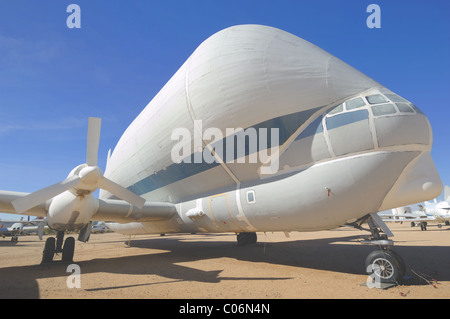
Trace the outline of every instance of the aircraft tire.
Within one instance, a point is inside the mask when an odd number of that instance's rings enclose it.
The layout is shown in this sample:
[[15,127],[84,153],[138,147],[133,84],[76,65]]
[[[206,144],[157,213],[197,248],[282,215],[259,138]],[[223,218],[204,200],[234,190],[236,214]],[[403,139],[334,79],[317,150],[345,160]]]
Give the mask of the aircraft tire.
[[75,241],[74,237],[69,237],[65,240],[62,254],[62,261],[65,262],[72,262],[73,260],[75,245]]
[[51,237],[47,238],[44,248],[42,259],[41,263],[47,263],[52,262],[55,252],[55,239],[54,237]]
[[393,250],[389,250],[389,251],[397,261],[399,265],[400,279],[406,274],[406,265],[403,259],[397,252]]
[[239,233],[237,236],[237,241],[239,246],[242,246],[250,244],[255,244],[257,241],[257,237],[256,233],[252,232],[246,232],[242,233]]
[[376,283],[391,284],[398,284],[401,280],[405,272],[405,268],[403,260],[395,253],[389,250],[376,250],[371,253],[368,256],[365,263],[367,274],[373,278]]

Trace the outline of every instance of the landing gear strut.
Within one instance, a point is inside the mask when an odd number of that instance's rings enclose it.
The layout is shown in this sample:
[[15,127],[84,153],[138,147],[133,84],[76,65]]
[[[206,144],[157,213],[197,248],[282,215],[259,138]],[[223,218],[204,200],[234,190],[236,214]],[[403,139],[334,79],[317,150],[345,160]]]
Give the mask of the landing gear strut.
[[[72,237],[68,237],[64,242],[65,231],[57,231],[56,239],[51,237],[47,238],[44,249],[41,264],[48,263],[52,262],[55,254],[60,254],[61,252],[62,261],[68,263],[72,263],[74,254],[75,246],[75,239]],[[80,230],[78,238],[79,241],[86,242],[89,240],[92,227],[92,223],[88,223],[82,228]]]
[[64,231],[58,231],[57,233],[56,240],[52,237],[47,238],[44,248],[41,264],[48,263],[52,262],[54,257],[55,253],[57,254],[62,253],[62,262],[72,262],[74,253],[75,243],[75,239],[72,237],[68,237],[64,242]]
[[377,214],[373,213],[366,216],[358,222],[353,223],[351,226],[364,230],[368,230],[361,227],[364,222],[367,222],[371,236],[362,241],[363,244],[378,246],[378,249],[370,253],[367,257],[365,263],[366,271],[372,281],[370,284],[377,288],[384,288],[398,284],[402,279],[405,274],[406,270],[405,264],[402,258],[395,252],[391,249],[395,242],[387,238],[393,236],[389,229]]

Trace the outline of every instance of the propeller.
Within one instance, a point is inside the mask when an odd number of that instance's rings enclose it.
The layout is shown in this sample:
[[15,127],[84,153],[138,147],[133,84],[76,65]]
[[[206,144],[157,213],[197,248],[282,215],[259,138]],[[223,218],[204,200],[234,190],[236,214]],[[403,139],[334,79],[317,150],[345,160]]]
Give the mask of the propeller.
[[90,117],[88,127],[86,163],[78,166],[73,170],[65,180],[37,191],[21,198],[12,201],[12,204],[18,214],[22,213],[68,190],[74,189],[79,196],[83,196],[91,193],[100,188],[109,192],[119,198],[141,209],[145,203],[145,199],[103,176],[101,169],[97,166],[101,124],[101,119]]

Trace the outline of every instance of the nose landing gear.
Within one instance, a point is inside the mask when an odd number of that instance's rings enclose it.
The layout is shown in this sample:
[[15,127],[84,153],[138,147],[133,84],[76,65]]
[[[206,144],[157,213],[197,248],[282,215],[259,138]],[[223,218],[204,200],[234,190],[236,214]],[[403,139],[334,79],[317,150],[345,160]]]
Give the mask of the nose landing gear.
[[[393,236],[393,235],[387,226],[376,213],[371,213],[363,218],[359,221],[349,225],[358,229],[370,231],[371,236],[360,242],[363,244],[376,246],[380,249],[371,252],[367,257],[365,261],[366,272],[369,276],[367,283],[371,288],[387,288],[399,284],[402,280],[406,272],[406,266],[401,256],[391,249],[395,242],[387,238]],[[361,225],[366,222],[370,229],[362,229]]]
[[367,273],[371,279],[371,283],[375,288],[379,288],[388,287],[400,283],[402,279],[405,274],[405,265],[402,259],[398,254],[391,250],[387,249],[379,249],[381,250],[376,250],[370,253],[366,259],[365,265]]

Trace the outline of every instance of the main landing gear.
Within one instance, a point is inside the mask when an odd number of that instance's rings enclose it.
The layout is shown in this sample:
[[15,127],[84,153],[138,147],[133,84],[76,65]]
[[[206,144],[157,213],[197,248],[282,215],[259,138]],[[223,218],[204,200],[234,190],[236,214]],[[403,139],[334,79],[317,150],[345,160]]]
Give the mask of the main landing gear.
[[[68,263],[72,263],[74,254],[75,246],[75,239],[72,237],[68,237],[64,242],[65,231],[57,231],[56,239],[52,237],[47,238],[44,248],[41,264],[48,263],[52,262],[55,254],[61,254],[62,261]],[[83,242],[87,242],[89,240],[92,227],[93,226],[89,223],[82,228],[79,233],[78,240]]]
[[242,233],[238,233],[237,236],[237,242],[239,246],[242,246],[251,244],[255,244],[257,241],[257,234],[254,232],[244,232]]
[[55,254],[59,254],[62,253],[62,262],[72,262],[73,260],[75,245],[75,239],[72,237],[68,237],[64,242],[64,231],[58,231],[56,238],[52,237],[47,238],[44,248],[41,264],[48,263],[52,262]]
[[363,244],[377,246],[379,249],[373,251],[367,256],[365,264],[367,273],[369,276],[367,283],[368,286],[378,288],[387,288],[393,286],[398,285],[401,281],[406,272],[406,268],[405,263],[401,257],[396,252],[391,249],[395,242],[387,238],[393,236],[390,230],[377,214],[373,213],[366,216],[358,222],[351,225],[356,228],[364,230],[360,225],[367,222],[371,236],[360,242]]

